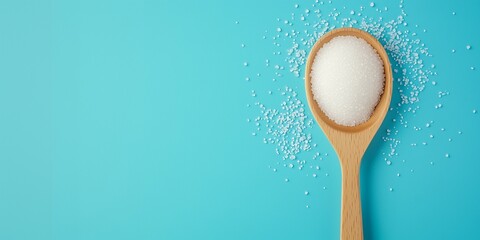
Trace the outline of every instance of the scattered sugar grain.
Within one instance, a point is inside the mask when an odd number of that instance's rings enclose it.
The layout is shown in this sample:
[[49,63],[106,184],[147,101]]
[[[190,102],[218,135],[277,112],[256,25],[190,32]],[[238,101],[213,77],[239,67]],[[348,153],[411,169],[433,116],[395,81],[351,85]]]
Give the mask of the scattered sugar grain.
[[[300,80],[304,75],[303,70],[308,56],[308,52],[319,37],[332,29],[340,26],[349,27],[355,27],[369,32],[384,43],[384,47],[389,53],[395,73],[400,77],[395,84],[401,84],[402,88],[397,88],[397,92],[403,100],[389,109],[399,115],[391,120],[397,127],[407,127],[406,119],[410,118],[418,108],[416,104],[421,98],[423,90],[427,88],[426,83],[430,82],[434,86],[436,82],[429,78],[436,75],[432,68],[425,69],[420,60],[433,57],[421,39],[415,37],[411,29],[404,29],[407,15],[402,6],[403,0],[400,3],[400,15],[389,20],[383,20],[381,16],[376,19],[366,16],[355,18],[338,17],[349,15],[350,10],[339,11],[335,9],[328,13],[323,10],[320,16],[320,9],[312,9],[318,17],[306,19],[304,12],[297,15],[292,14],[292,20],[288,24],[293,27],[299,26],[314,27],[315,31],[305,31],[298,29],[293,29],[286,34],[280,34],[276,31],[270,32],[266,30],[262,39],[274,37],[274,46],[280,48],[273,52],[274,57],[284,56],[289,68],[290,73]],[[281,107],[260,108],[260,115],[261,121],[271,125],[266,128],[264,135],[268,135],[267,142],[275,146],[275,153],[281,157],[288,156],[293,152],[309,151],[311,146],[310,140],[299,140],[299,138],[310,135],[312,119],[304,115],[296,115],[295,110],[297,105],[303,105],[303,99],[297,99],[292,96],[293,102],[288,99],[290,93],[277,95],[286,98]],[[394,148],[401,141],[393,136],[383,136],[384,141],[389,142],[390,148]],[[438,91],[439,99],[450,94],[446,91]],[[276,82],[281,80],[281,74],[277,74],[271,81]],[[366,8],[361,5],[356,15],[362,16],[361,12]],[[278,41],[286,40],[285,44],[279,45]],[[282,49],[286,44],[292,46],[286,49]],[[407,105],[411,110],[404,110]],[[389,155],[388,151],[382,154]],[[412,175],[415,170],[411,169]],[[456,53],[453,48],[452,53]]]

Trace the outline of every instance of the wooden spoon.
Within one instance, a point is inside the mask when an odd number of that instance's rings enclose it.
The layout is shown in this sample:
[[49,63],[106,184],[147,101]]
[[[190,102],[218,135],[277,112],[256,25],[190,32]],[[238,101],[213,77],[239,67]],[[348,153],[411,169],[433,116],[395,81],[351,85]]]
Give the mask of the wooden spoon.
[[[392,75],[391,66],[386,51],[376,38],[364,31],[353,28],[339,28],[331,31],[320,38],[313,47],[309,55],[306,66],[305,79],[306,94],[310,108],[316,120],[327,137],[333,146],[339,158],[342,171],[342,195],[341,218],[341,240],[359,240],[363,239],[363,232],[361,208],[361,201],[359,187],[359,175],[361,160],[368,146],[376,133],[387,113],[390,104],[392,93]],[[311,77],[310,75],[313,62],[317,53],[321,47],[332,39],[338,36],[353,36],[364,39],[367,42],[376,50],[383,62],[385,77],[384,91],[370,119],[359,125],[351,127],[337,124],[326,116],[314,99],[312,91]]]

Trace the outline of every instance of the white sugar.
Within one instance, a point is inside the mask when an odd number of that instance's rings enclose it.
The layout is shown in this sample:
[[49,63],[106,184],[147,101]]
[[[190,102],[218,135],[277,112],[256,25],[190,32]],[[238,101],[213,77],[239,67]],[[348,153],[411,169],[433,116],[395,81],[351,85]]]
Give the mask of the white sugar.
[[373,47],[364,40],[353,36],[340,36],[334,38],[323,46],[318,52],[312,65],[311,80],[314,97],[322,110],[327,116],[338,124],[348,126],[354,126],[365,122],[369,119],[375,108],[383,92],[384,80],[384,70],[383,63],[379,56]]
[[[388,14],[382,14],[377,2],[372,9],[368,6],[371,0],[356,8],[349,6],[337,9],[326,5],[332,2],[327,0],[315,0],[315,4],[300,5],[294,8],[296,1],[291,2],[292,12],[278,19],[275,27],[258,34],[258,40],[267,41],[273,45],[273,51],[267,50],[264,60],[260,62],[264,70],[260,76],[256,74],[261,70],[253,59],[245,59],[238,64],[249,78],[244,83],[249,85],[248,90],[255,89],[255,95],[247,105],[250,130],[247,134],[255,132],[254,140],[272,146],[272,160],[277,164],[269,167],[275,173],[280,173],[282,167],[289,171],[301,172],[302,176],[306,174],[316,181],[325,181],[324,177],[329,178],[329,165],[322,165],[328,158],[323,145],[316,139],[317,125],[306,109],[303,95],[296,92],[302,90],[304,71],[308,56],[308,50],[312,48],[319,37],[337,27],[355,27],[370,33],[382,42],[389,56],[395,77],[393,92],[397,97],[393,99],[389,112],[391,116],[389,127],[390,132],[384,131],[378,133],[388,147],[380,152],[391,165],[385,164],[394,174],[401,165],[410,175],[416,174],[404,159],[399,159],[403,151],[400,146],[407,144],[416,149],[423,147],[421,139],[418,143],[401,142],[400,135],[408,134],[409,129],[421,132],[428,141],[428,147],[444,141],[452,145],[454,139],[438,135],[433,139],[429,138],[430,130],[437,129],[432,120],[428,122],[429,128],[423,123],[420,127],[413,125],[416,114],[424,113],[426,108],[420,108],[422,98],[430,96],[427,92],[437,95],[446,107],[449,94],[448,90],[440,89],[445,87],[436,77],[437,67],[426,43],[421,39],[423,28],[412,22],[407,22],[407,16],[401,0],[400,7],[390,8]],[[473,53],[476,46],[474,42],[466,42],[462,45],[444,49],[452,55],[457,54],[455,49],[463,49],[462,53]],[[478,68],[474,62],[464,66],[466,71],[474,73],[479,69],[471,71],[470,67]],[[471,106],[467,111],[473,119],[480,114],[471,114],[474,108],[480,111],[479,106]],[[242,41],[245,46],[244,50],[256,44],[252,42]],[[376,18],[369,15],[373,10],[377,11]],[[467,44],[472,45],[470,50],[465,49]],[[309,8],[310,13],[305,13],[305,8]],[[239,65],[246,61],[248,66]],[[295,159],[291,160],[290,155],[295,155]],[[398,11],[399,15],[392,15]],[[453,134],[459,130],[452,130]],[[323,154],[316,154],[321,150]]]

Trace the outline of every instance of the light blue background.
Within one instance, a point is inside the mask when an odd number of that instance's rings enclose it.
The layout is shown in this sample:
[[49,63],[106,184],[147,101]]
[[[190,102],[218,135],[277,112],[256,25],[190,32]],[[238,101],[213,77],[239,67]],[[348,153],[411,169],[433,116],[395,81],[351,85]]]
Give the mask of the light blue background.
[[[322,164],[322,169],[331,175],[314,180],[297,171],[286,172],[283,168],[274,174],[267,166],[278,161],[272,147],[251,136],[251,127],[244,120],[255,115],[244,106],[252,101],[243,61],[262,61],[271,51],[258,44],[265,30],[276,29],[276,17],[288,17],[296,2],[290,1],[49,1],[27,1],[0,1],[0,239],[335,239],[339,239],[340,187],[340,169],[333,152],[319,129],[313,129],[313,137],[331,156]],[[362,169],[362,193],[365,233],[365,239],[477,239],[480,205],[478,137],[480,114],[472,114],[473,109],[480,109],[479,55],[480,45],[478,1],[407,1],[404,5],[410,23],[429,30],[420,37],[429,47],[436,65],[438,88],[429,87],[423,94],[419,113],[409,123],[420,126],[432,119],[436,125],[428,130],[437,135],[435,142],[411,152],[409,142],[421,142],[429,133],[415,134],[410,131],[402,132],[400,138],[404,143],[398,151],[405,164],[394,163],[387,167],[378,152],[389,147],[377,138],[367,153]],[[366,7],[370,1],[334,1],[333,6]],[[439,102],[436,93],[440,90],[450,91],[440,111],[432,107]],[[398,8],[398,1],[382,3],[392,9]],[[299,81],[291,84],[301,92],[303,86]],[[468,43],[473,47],[469,52],[464,49]],[[302,193],[306,190],[312,192],[308,197]],[[247,48],[241,48],[240,43],[248,43]],[[452,48],[458,49],[454,56],[450,52]],[[287,185],[284,181],[285,177],[292,179]],[[444,141],[452,136],[453,142]],[[452,156],[446,160],[445,152]]]

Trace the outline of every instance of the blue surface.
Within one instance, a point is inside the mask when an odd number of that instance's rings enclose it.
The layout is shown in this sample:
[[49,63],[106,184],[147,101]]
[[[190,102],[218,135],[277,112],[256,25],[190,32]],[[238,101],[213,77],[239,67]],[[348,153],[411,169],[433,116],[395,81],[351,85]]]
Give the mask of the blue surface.
[[[205,2],[191,1],[0,1],[0,239],[339,239],[340,169],[333,151],[319,129],[312,129],[313,138],[330,156],[322,164],[322,171],[330,174],[314,180],[304,177],[304,172],[279,170],[276,174],[267,167],[278,161],[272,147],[251,136],[251,126],[244,120],[255,115],[245,105],[251,102],[251,87],[244,79],[247,73],[241,64],[248,58],[251,63],[250,71],[268,71],[255,65],[271,54],[272,46],[263,44],[261,38],[265,30],[273,31],[277,26],[276,17],[288,18],[296,2],[288,1],[257,2],[252,0],[235,2],[210,0]],[[479,80],[480,34],[476,31],[479,20],[477,1],[407,1],[404,5],[410,23],[429,30],[420,36],[434,56],[431,60],[436,66],[438,86],[428,88],[422,93],[421,110],[408,122],[420,126],[433,119],[435,125],[421,133],[404,130],[399,137],[404,144],[397,149],[400,158],[407,161],[386,166],[379,153],[388,147],[377,137],[367,153],[362,168],[362,192],[365,239],[473,239],[477,236],[480,190],[477,186],[480,166],[478,144],[480,114],[472,114],[473,109],[480,110]],[[369,1],[334,1],[331,6],[348,8],[368,5]],[[424,141],[430,132],[436,136],[429,145],[411,150],[408,143]],[[439,90],[451,92],[439,110],[432,107],[439,102],[436,95]],[[395,9],[398,1],[375,4]],[[304,89],[301,80],[291,84],[300,92]],[[264,99],[268,104],[279,104],[272,100]],[[464,49],[467,44],[473,45],[471,50]]]

